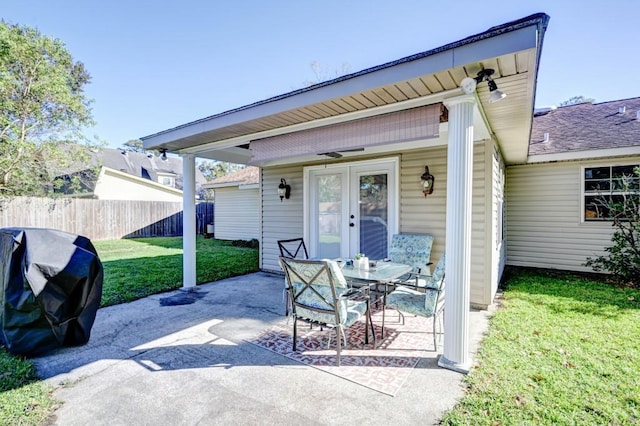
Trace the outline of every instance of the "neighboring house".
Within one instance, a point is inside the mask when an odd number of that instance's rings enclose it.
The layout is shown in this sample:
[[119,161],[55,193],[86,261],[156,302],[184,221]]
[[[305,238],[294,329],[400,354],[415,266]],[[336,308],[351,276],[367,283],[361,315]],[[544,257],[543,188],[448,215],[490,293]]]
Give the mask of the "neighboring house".
[[215,179],[202,185],[204,189],[213,189],[215,193],[215,239],[232,240],[248,240],[260,238],[260,212],[259,169],[251,165],[238,171]]
[[95,183],[92,198],[103,200],[127,200],[150,201],[157,201],[182,202],[183,195],[181,190],[168,185],[156,182],[149,179],[139,177],[103,166]]
[[[59,191],[78,197],[88,197],[102,199],[162,201],[182,201],[182,159],[178,157],[168,156],[164,159],[151,154],[131,152],[119,149],[101,149],[91,153],[91,158],[81,164],[74,164],[59,177],[67,182]],[[195,172],[196,186],[196,194],[201,190],[201,186],[206,180],[197,168]],[[79,186],[69,185],[72,177],[78,177]]]
[[[631,174],[634,167],[640,165],[640,97],[593,104],[587,103],[539,111],[535,114],[528,157],[524,164],[507,166],[507,264],[512,265],[582,271],[593,271],[583,265],[587,258],[605,254],[604,247],[612,245],[611,236],[614,230],[603,211],[592,202],[601,189],[615,188],[616,180],[623,174]],[[623,195],[618,191],[614,191],[614,195]]]
[[[304,237],[312,257],[352,257],[355,253],[368,251],[369,244],[378,246],[382,237],[388,243],[393,233],[425,233],[434,236],[432,259],[437,262],[446,250],[446,277],[447,287],[444,350],[438,364],[459,371],[468,370],[468,305],[484,308],[492,304],[506,261],[504,222],[504,191],[507,165],[527,163],[540,55],[549,16],[537,14],[491,28],[483,32],[440,47],[182,125],[142,138],[145,149],[163,149],[183,155],[186,169],[195,168],[195,157],[260,166],[260,267],[266,271],[279,271],[277,239]],[[195,286],[195,235],[184,236],[184,287]],[[436,178],[433,193],[424,197],[421,178],[427,169]],[[286,181],[291,196],[281,201],[277,187]],[[362,229],[375,222],[376,236],[369,238]],[[502,100],[491,102],[502,97],[494,85],[508,95]],[[194,182],[185,179],[185,193]],[[378,224],[386,226],[386,233],[380,233]]]

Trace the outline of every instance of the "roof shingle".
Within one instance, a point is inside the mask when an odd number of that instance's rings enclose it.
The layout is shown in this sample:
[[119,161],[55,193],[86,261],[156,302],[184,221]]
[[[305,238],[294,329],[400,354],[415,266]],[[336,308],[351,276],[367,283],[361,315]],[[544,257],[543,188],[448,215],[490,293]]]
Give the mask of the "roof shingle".
[[[640,146],[640,122],[637,115],[640,110],[640,97],[626,99],[600,103],[586,103],[557,108],[545,113],[535,114],[533,122],[532,133],[529,148],[529,156],[576,151],[582,151]],[[624,106],[624,113],[619,112]],[[545,134],[549,134],[546,142]]]
[[259,168],[252,166],[248,166],[240,170],[217,178],[208,183],[210,185],[214,185],[230,183],[236,183],[239,185],[248,185],[255,184],[259,183]]

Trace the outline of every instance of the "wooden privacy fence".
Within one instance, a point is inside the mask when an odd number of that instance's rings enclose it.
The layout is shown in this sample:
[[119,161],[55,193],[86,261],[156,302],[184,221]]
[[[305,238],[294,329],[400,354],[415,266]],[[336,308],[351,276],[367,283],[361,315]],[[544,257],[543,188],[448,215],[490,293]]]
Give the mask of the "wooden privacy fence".
[[[9,227],[31,227],[56,229],[87,237],[93,240],[103,240],[138,237],[181,236],[183,229],[183,220],[182,203],[176,202],[80,199],[55,199],[32,197],[17,197],[0,201],[0,228]],[[196,205],[196,232],[202,234],[207,231],[206,224],[214,224],[214,205],[210,203],[201,203]]]

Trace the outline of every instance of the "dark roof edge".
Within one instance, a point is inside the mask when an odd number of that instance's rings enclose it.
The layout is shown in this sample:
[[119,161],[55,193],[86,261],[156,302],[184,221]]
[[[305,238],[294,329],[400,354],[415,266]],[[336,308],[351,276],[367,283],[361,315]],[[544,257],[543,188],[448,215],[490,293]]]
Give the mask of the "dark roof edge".
[[[550,19],[550,16],[543,13],[538,13],[527,17],[532,20],[536,20],[538,27],[538,47],[537,51],[536,64],[535,75],[537,76],[539,71],[540,61],[543,45],[544,36]],[[533,96],[532,108],[535,109],[536,98],[537,94],[537,77],[534,81]],[[534,125],[532,121],[531,126]],[[532,126],[530,130],[531,133]]]
[[636,100],[640,99],[640,96],[633,96],[635,97],[626,98],[622,99],[605,101],[599,102],[593,102],[592,105],[600,105],[609,103],[620,102]]
[[249,104],[187,123],[149,135],[139,138],[144,140],[204,122],[212,119],[221,117],[297,95],[320,88],[404,63],[420,59],[482,40],[535,25],[539,27],[539,43],[536,72],[538,72],[539,62],[543,36],[548,24],[550,17],[544,13],[536,13],[520,19],[492,27],[485,31],[446,45],[362,70],[357,72],[342,76],[316,84]]
[[583,105],[599,106],[607,104],[614,103],[629,101],[633,101],[640,100],[640,96],[635,96],[627,98],[620,99],[610,100],[598,102],[583,102],[567,105],[557,106],[555,110],[562,109],[566,109]]

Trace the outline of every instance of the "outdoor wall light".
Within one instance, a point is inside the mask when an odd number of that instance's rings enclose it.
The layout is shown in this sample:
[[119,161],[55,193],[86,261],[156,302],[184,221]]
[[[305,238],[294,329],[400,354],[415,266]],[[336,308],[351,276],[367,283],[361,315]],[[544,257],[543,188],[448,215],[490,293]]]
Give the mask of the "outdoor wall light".
[[281,177],[281,181],[278,187],[278,194],[282,203],[284,198],[288,199],[290,198],[291,186],[287,184],[285,179]]
[[433,188],[435,179],[435,177],[429,173],[429,167],[425,165],[425,171],[421,176],[421,181],[422,191],[424,195],[425,198],[433,192]]
[[475,78],[468,77],[462,80],[461,85],[460,85],[464,93],[469,94],[473,93],[476,89],[476,85],[486,80],[490,91],[490,95],[489,100],[492,103],[500,100],[506,97],[506,94],[498,89],[496,82],[492,79],[491,75],[495,72],[493,69],[488,68],[478,72]]
[[167,151],[166,149],[162,149],[160,150],[161,154],[161,160],[166,161],[167,161],[167,157],[166,153]]
[[490,96],[489,101],[493,103],[506,97],[506,94],[499,90],[498,89],[497,85],[491,76],[494,72],[494,70],[489,68],[481,71],[477,73],[476,82],[479,83],[486,79],[490,92]]

